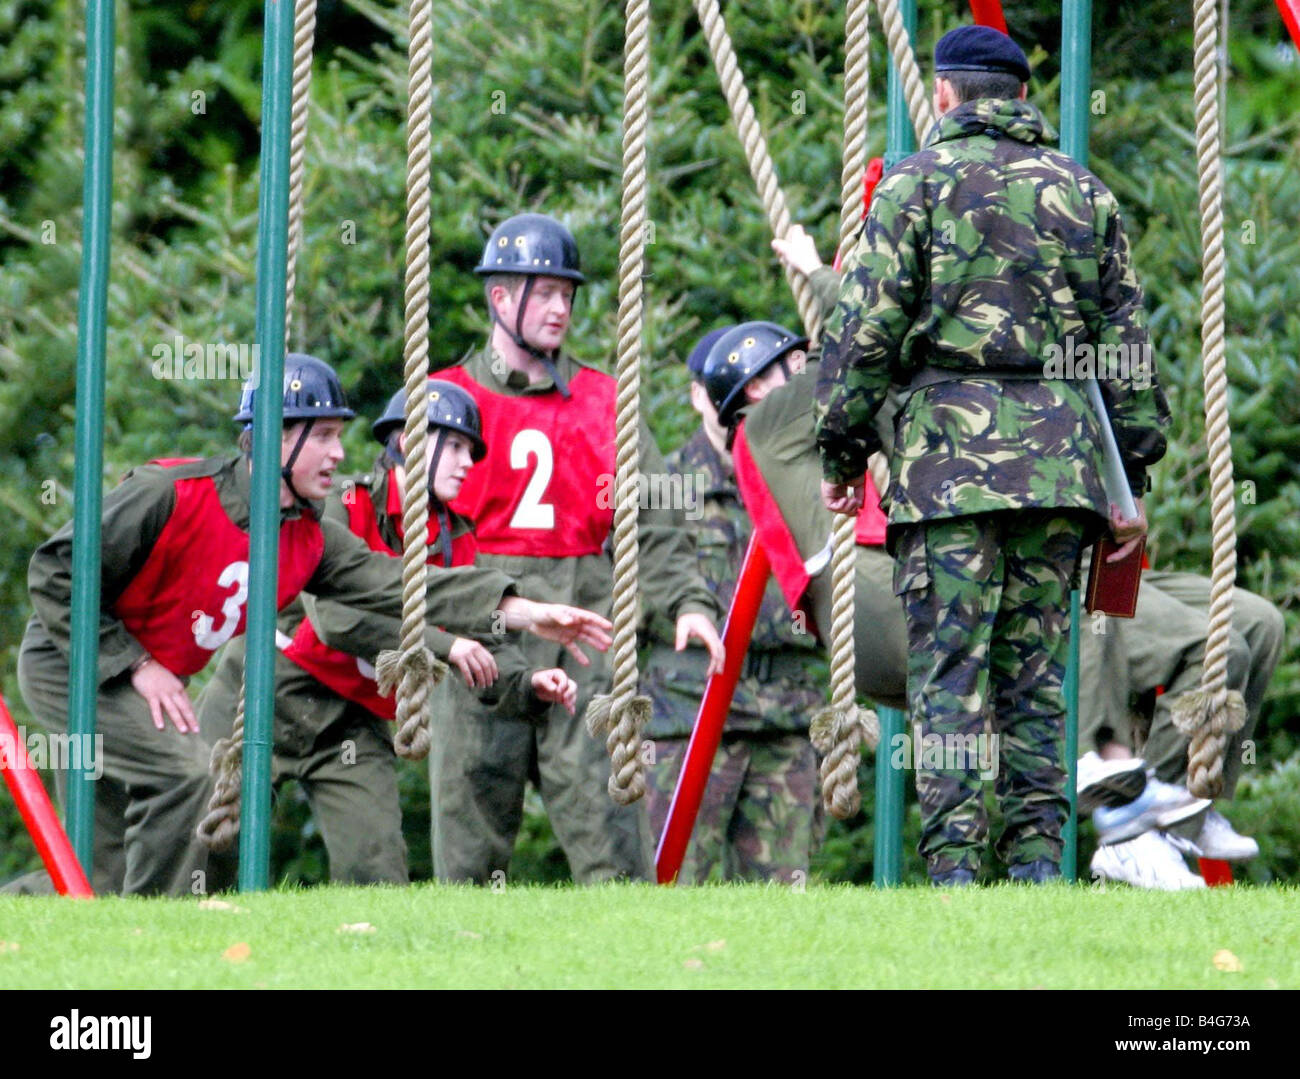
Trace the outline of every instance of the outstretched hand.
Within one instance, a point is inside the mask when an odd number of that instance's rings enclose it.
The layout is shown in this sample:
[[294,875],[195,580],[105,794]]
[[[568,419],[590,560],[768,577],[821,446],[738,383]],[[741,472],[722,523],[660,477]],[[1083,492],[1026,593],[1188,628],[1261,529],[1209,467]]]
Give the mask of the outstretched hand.
[[499,673],[495,659],[490,651],[479,642],[466,638],[456,638],[448,654],[449,662],[459,670],[467,686],[472,689],[490,686],[496,681]]
[[560,668],[555,668],[533,672],[531,678],[532,692],[541,700],[562,705],[570,715],[575,714],[577,689],[577,683]]
[[612,623],[598,614],[581,608],[560,604],[540,603],[518,597],[510,597],[502,601],[500,608],[506,616],[507,628],[525,630],[544,639],[563,644],[579,663],[586,666],[590,661],[578,645],[584,644],[602,652],[607,651],[612,642]]
[[712,621],[705,615],[697,613],[685,613],[678,617],[676,624],[675,651],[682,651],[687,645],[688,639],[692,637],[700,641],[709,652],[710,660],[706,677],[710,677],[722,671],[725,661],[725,652],[723,644]]

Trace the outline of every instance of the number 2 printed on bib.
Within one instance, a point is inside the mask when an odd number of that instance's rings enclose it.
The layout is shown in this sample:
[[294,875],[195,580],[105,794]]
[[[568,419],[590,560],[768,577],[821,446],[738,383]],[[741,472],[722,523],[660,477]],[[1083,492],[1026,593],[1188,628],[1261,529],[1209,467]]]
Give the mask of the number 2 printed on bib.
[[554,456],[550,441],[541,430],[525,429],[518,432],[510,446],[510,463],[512,470],[528,469],[532,458],[536,458],[535,466],[509,524],[510,528],[520,529],[551,530],[555,529],[555,513],[553,504],[542,501],[553,474]]

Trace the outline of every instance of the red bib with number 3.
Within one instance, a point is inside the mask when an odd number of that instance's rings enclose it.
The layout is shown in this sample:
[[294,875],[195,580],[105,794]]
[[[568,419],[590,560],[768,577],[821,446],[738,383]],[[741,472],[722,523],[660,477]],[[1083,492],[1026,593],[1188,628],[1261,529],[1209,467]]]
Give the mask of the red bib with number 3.
[[486,553],[538,557],[572,557],[600,553],[613,524],[616,382],[611,376],[584,367],[569,383],[571,397],[566,400],[556,391],[534,396],[507,396],[493,392],[472,379],[461,366],[440,370],[437,376],[460,385],[473,396],[481,412],[487,458],[472,470],[452,508],[476,522],[479,549]]
[[[175,675],[183,678],[204,669],[215,650],[245,630],[248,589],[249,534],[233,524],[223,508],[211,476],[176,479],[176,506],[143,567],[110,609],[149,653]],[[282,609],[300,592],[315,572],[323,553],[324,537],[316,519],[305,516],[280,524],[277,609]]]

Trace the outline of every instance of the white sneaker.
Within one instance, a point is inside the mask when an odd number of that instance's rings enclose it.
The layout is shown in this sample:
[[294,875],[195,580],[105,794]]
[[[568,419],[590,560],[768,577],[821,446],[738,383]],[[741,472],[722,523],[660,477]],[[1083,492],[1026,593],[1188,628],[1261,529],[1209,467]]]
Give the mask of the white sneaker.
[[1200,857],[1228,861],[1246,861],[1259,855],[1259,844],[1252,838],[1241,835],[1235,831],[1229,821],[1214,809],[1210,809],[1206,814],[1200,831],[1192,841]]
[[1116,807],[1129,803],[1143,793],[1147,780],[1145,763],[1139,758],[1104,760],[1093,750],[1078,759],[1077,772],[1078,812],[1085,815],[1103,807]]
[[1106,845],[1132,839],[1147,831],[1155,829],[1167,830],[1174,828],[1199,829],[1202,817],[1211,805],[1210,800],[1194,798],[1185,788],[1163,782],[1149,775],[1142,793],[1131,802],[1114,808],[1102,807],[1094,811],[1093,818],[1100,844]]
[[1090,866],[1093,878],[1125,883],[1134,887],[1169,891],[1201,889],[1206,887],[1204,880],[1191,872],[1175,847],[1160,832],[1148,831],[1129,841],[1099,847],[1093,857]]

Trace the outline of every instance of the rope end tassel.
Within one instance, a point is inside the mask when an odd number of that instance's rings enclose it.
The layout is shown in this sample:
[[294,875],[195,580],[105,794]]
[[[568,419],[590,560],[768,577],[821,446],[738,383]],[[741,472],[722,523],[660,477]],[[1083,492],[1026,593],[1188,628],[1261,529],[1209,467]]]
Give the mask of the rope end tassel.
[[241,691],[238,716],[239,730],[227,738],[218,739],[212,747],[209,769],[215,780],[214,790],[209,802],[208,810],[196,828],[197,838],[211,850],[219,853],[231,850],[239,833],[242,780],[242,740],[243,696]]
[[608,783],[609,798],[619,805],[629,805],[644,796],[646,787],[641,751],[643,730],[651,718],[652,706],[648,697],[639,695],[617,697],[613,694],[603,694],[592,698],[585,714],[586,728],[592,737],[606,736],[606,748],[611,760],[611,773]]
[[1184,694],[1172,705],[1171,718],[1177,730],[1189,737],[1187,787],[1195,797],[1216,798],[1222,793],[1224,759],[1232,735],[1243,728],[1247,715],[1243,697],[1237,690],[1215,693],[1201,688]]
[[856,814],[861,806],[857,778],[861,744],[865,742],[873,751],[880,741],[880,724],[876,711],[853,704],[846,709],[838,709],[832,706],[821,709],[814,715],[810,727],[810,740],[822,759],[820,768],[824,809],[837,819],[844,820]]
[[402,759],[419,761],[426,758],[431,748],[429,695],[428,691],[439,684],[449,671],[448,665],[437,657],[424,645],[408,650],[387,650],[378,654],[375,664],[376,678],[380,694],[387,696],[395,692],[401,684],[403,700],[411,702],[410,713],[405,719],[400,719],[394,733],[394,749]]

